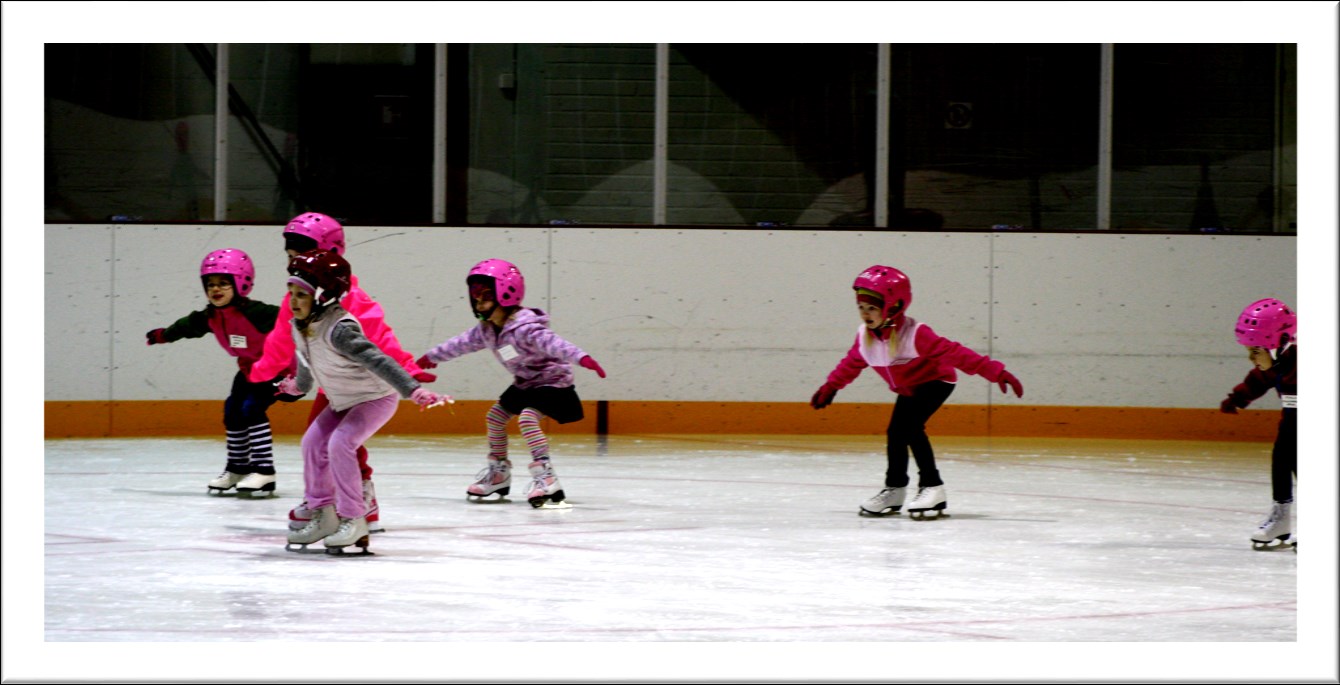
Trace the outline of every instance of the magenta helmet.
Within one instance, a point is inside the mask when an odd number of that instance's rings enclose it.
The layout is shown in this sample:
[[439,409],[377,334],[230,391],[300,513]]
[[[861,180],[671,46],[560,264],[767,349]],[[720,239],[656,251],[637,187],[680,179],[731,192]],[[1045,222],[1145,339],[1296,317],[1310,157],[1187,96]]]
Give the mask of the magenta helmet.
[[509,262],[498,259],[488,259],[477,264],[470,271],[466,279],[468,284],[483,277],[492,278],[497,303],[502,306],[520,306],[525,295],[525,284],[523,275],[517,267]]
[[252,289],[254,284],[255,268],[253,262],[245,252],[239,249],[221,249],[209,253],[201,263],[200,274],[202,281],[207,275],[216,274],[222,274],[231,276],[236,290],[242,297],[246,297]]
[[866,269],[857,276],[852,287],[859,292],[863,290],[872,292],[883,301],[883,316],[886,321],[904,314],[912,300],[910,280],[904,273],[893,267],[875,265]]
[[331,217],[320,213],[309,212],[297,216],[290,220],[282,232],[286,234],[297,234],[314,240],[316,244],[316,249],[326,250],[338,254],[343,254],[345,250],[345,241],[343,228],[340,223]]
[[1282,336],[1287,335],[1289,340],[1296,340],[1297,318],[1292,309],[1278,299],[1265,298],[1248,305],[1242,312],[1235,327],[1235,335],[1238,342],[1245,346],[1265,348],[1271,350],[1275,349],[1283,343]]

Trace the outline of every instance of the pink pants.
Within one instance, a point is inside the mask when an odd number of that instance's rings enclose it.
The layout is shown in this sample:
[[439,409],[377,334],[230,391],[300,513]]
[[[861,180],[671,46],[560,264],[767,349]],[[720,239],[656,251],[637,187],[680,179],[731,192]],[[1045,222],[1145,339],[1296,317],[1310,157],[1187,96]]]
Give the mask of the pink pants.
[[362,492],[362,478],[356,454],[357,449],[390,420],[398,408],[398,395],[393,394],[382,398],[357,404],[340,413],[328,406],[310,424],[301,442],[304,464],[305,497],[309,508],[317,509],[334,503],[339,518],[358,518],[367,514]]

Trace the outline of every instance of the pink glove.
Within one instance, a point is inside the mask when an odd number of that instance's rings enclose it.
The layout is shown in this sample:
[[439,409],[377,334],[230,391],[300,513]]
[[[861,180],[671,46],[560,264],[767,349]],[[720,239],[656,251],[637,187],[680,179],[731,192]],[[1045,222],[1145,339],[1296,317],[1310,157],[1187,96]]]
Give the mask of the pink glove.
[[1002,371],[998,384],[1003,394],[1007,392],[1007,387],[1013,390],[1017,397],[1022,397],[1023,391],[1023,387],[1019,380],[1008,371]]
[[596,361],[588,355],[582,358],[579,362],[579,365],[596,373],[602,379],[606,377],[606,373]]
[[421,371],[411,375],[414,379],[422,383],[430,383],[437,380],[437,375],[425,371]]
[[165,336],[165,329],[161,328],[157,328],[146,333],[146,345],[162,344],[167,343]]
[[811,401],[811,406],[815,409],[823,409],[831,404],[839,388],[829,383],[825,383],[822,387],[813,394]]
[[1231,395],[1222,401],[1220,407],[1220,411],[1227,414],[1237,414],[1237,407]]
[[437,367],[437,363],[431,360],[426,353],[417,359],[415,363],[422,369],[432,369]]
[[290,375],[275,383],[277,390],[276,395],[302,396],[304,393],[298,388],[298,384],[295,377]]
[[419,387],[413,391],[409,399],[414,402],[422,408],[425,408],[443,400],[442,396],[423,387]]

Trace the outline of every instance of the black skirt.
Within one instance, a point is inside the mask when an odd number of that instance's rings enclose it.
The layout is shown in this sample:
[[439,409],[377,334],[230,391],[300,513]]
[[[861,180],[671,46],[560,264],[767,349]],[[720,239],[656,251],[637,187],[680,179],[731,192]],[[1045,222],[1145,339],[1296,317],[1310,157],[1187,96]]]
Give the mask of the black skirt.
[[519,414],[526,408],[533,408],[561,424],[571,423],[584,418],[583,408],[574,386],[562,387],[543,386],[530,389],[522,389],[512,384],[501,396],[499,402],[503,409],[514,415]]

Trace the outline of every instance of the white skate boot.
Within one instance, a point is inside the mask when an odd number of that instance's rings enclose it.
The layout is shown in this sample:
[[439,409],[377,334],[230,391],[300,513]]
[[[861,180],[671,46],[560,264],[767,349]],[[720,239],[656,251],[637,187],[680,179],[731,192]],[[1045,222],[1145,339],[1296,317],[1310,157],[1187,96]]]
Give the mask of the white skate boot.
[[315,510],[310,509],[305,500],[289,512],[289,530],[296,531],[304,527],[315,515]]
[[487,467],[477,474],[477,481],[467,487],[467,499],[473,501],[502,501],[510,491],[511,474],[512,464],[508,459],[496,460],[490,459]]
[[244,498],[258,498],[275,496],[276,476],[272,474],[251,473],[242,478],[236,485],[238,496]]
[[532,478],[527,498],[532,507],[537,508],[559,509],[572,507],[569,503],[565,502],[565,494],[548,460],[531,462],[528,467]]
[[362,480],[363,495],[366,511],[365,517],[369,533],[377,533],[384,532],[384,528],[380,522],[379,511],[379,506],[376,498],[374,485],[371,480]]
[[1251,537],[1254,550],[1265,550],[1281,548],[1291,543],[1286,542],[1291,536],[1291,502],[1276,502],[1266,519],[1259,525],[1257,530]]
[[907,504],[907,510],[911,518],[915,520],[933,520],[945,515],[944,511],[947,505],[947,494],[943,485],[921,487],[911,502]]
[[866,516],[875,516],[880,517],[898,513],[902,508],[906,494],[906,487],[887,487],[861,504],[859,514]]
[[[336,531],[323,539],[327,554],[336,555],[369,555],[373,554],[368,550],[369,538],[369,531],[367,522],[365,517],[357,518],[340,518]],[[352,547],[359,548],[359,552],[347,552],[346,548]]]
[[207,486],[209,494],[220,495],[234,488],[238,483],[244,479],[247,474],[236,473],[226,470],[217,477],[209,482]]
[[307,552],[307,546],[325,538],[336,532],[340,524],[333,505],[328,505],[312,512],[312,518],[298,530],[290,530],[287,540],[286,551]]

